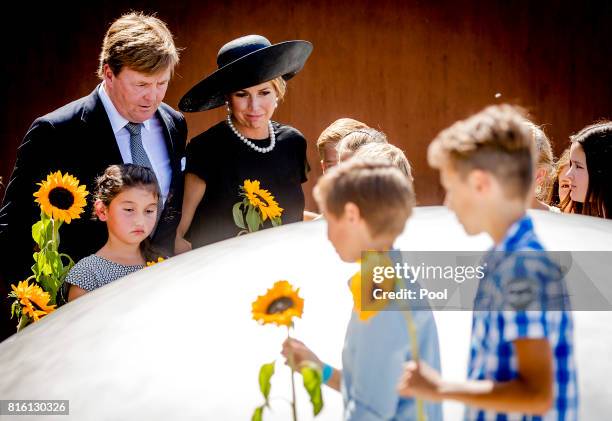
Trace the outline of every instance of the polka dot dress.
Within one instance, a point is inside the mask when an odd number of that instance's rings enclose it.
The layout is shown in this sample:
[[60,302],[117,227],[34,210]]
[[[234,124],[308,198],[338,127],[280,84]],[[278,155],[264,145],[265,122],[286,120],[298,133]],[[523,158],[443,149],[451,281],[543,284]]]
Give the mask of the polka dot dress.
[[87,291],[91,291],[112,282],[129,274],[144,268],[144,265],[130,265],[128,266],[119,264],[101,257],[94,254],[84,258],[77,263],[70,271],[66,277],[65,282],[79,287]]

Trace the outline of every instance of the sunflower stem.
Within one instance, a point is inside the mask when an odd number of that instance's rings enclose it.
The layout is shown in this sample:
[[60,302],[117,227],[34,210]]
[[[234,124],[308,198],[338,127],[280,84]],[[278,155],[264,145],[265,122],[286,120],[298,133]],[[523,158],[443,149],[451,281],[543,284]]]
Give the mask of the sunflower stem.
[[17,326],[17,332],[21,331],[22,329],[28,325],[29,319],[26,315],[22,314],[22,315],[19,320],[19,322]]
[[[289,365],[291,372],[292,399],[291,403],[292,405],[292,409],[293,421],[297,421],[296,398],[295,386],[294,373],[294,362],[293,353],[289,351]],[[291,326],[287,326],[287,339],[290,339],[290,332]]]

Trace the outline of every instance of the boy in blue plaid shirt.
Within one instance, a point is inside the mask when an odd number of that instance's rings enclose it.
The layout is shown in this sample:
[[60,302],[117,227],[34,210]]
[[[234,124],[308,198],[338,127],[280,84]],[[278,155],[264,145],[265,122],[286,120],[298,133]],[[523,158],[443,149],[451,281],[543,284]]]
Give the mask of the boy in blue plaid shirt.
[[407,363],[399,388],[400,394],[433,400],[454,399],[467,404],[465,418],[471,420],[578,420],[578,395],[573,344],[573,323],[562,272],[548,257],[534,231],[531,219],[526,213],[527,200],[533,177],[534,144],[529,127],[521,113],[509,105],[492,106],[441,132],[428,149],[428,162],[440,171],[441,182],[446,191],[445,204],[454,212],[468,234],[488,233],[496,244],[485,257],[486,270],[475,299],[467,383],[453,383],[442,380],[437,372],[422,362]]

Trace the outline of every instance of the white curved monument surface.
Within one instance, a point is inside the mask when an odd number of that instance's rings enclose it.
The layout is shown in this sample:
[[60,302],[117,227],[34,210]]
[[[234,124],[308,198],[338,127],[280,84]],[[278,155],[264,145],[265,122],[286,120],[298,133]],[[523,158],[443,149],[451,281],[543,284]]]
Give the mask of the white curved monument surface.
[[[303,318],[297,321],[293,335],[308,344],[324,361],[340,367],[341,351],[352,302],[346,282],[359,266],[341,263],[327,238],[324,220],[290,225],[233,239],[184,254],[116,281],[65,306],[0,344],[0,399],[69,399],[70,416],[44,416],[44,420],[250,420],[253,409],[263,402],[257,383],[260,364],[278,360],[271,390],[273,411],[264,411],[264,420],[290,420],[292,415],[286,400],[291,397],[289,369],[283,365],[280,351],[287,329],[260,325],[251,319],[251,303],[276,281],[284,279],[299,287],[305,302]],[[584,420],[605,419],[611,411],[612,337],[611,312],[575,312],[576,342],[582,416]],[[485,236],[468,238],[452,214],[442,207],[418,207],[396,245],[405,250],[485,250],[491,243]],[[534,211],[535,227],[546,246],[556,250],[612,250],[612,221]],[[471,321],[471,312],[435,312],[440,338],[444,376],[456,379],[465,378]],[[341,395],[324,387],[325,407],[316,420],[340,420],[342,412]],[[313,419],[310,402],[296,374],[299,420]],[[445,403],[445,420],[461,420],[462,408],[458,404]],[[19,416],[19,421],[35,417]]]

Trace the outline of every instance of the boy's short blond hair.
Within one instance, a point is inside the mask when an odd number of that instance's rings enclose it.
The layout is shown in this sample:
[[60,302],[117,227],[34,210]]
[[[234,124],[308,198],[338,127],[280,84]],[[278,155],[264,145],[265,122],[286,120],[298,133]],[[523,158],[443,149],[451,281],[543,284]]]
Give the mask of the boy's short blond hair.
[[336,147],[338,154],[339,161],[350,158],[360,148],[367,144],[374,143],[389,143],[386,136],[383,132],[370,128],[362,129],[352,131],[342,138]]
[[435,168],[439,168],[448,163],[463,177],[473,170],[482,170],[492,174],[504,188],[507,197],[512,198],[518,197],[525,198],[529,193],[533,180],[535,149],[532,132],[529,126],[525,124],[525,118],[521,109],[505,104],[488,107],[476,114],[464,120],[458,121],[448,128],[439,133],[428,147],[428,163]]
[[351,118],[340,118],[327,127],[320,135],[317,141],[317,147],[321,159],[324,159],[323,151],[326,146],[330,145],[335,147],[340,140],[352,131],[369,128],[366,124]]
[[320,178],[314,190],[314,195],[320,207],[324,209],[335,217],[341,217],[344,213],[345,205],[350,202],[357,206],[373,237],[384,235],[396,237],[403,231],[406,221],[411,214],[415,201],[415,197],[412,184],[396,166],[383,161],[352,159],[333,168]]
[[104,79],[104,67],[107,63],[116,76],[126,67],[144,74],[154,74],[169,69],[173,75],[174,67],[179,63],[179,54],[173,40],[173,36],[164,22],[154,16],[138,12],[133,12],[122,16],[112,23],[104,38],[99,60],[98,75],[100,79]]
[[383,160],[391,164],[396,167],[412,182],[414,181],[410,163],[401,149],[389,143],[368,143],[359,148],[354,154],[352,158],[368,160],[375,159]]

